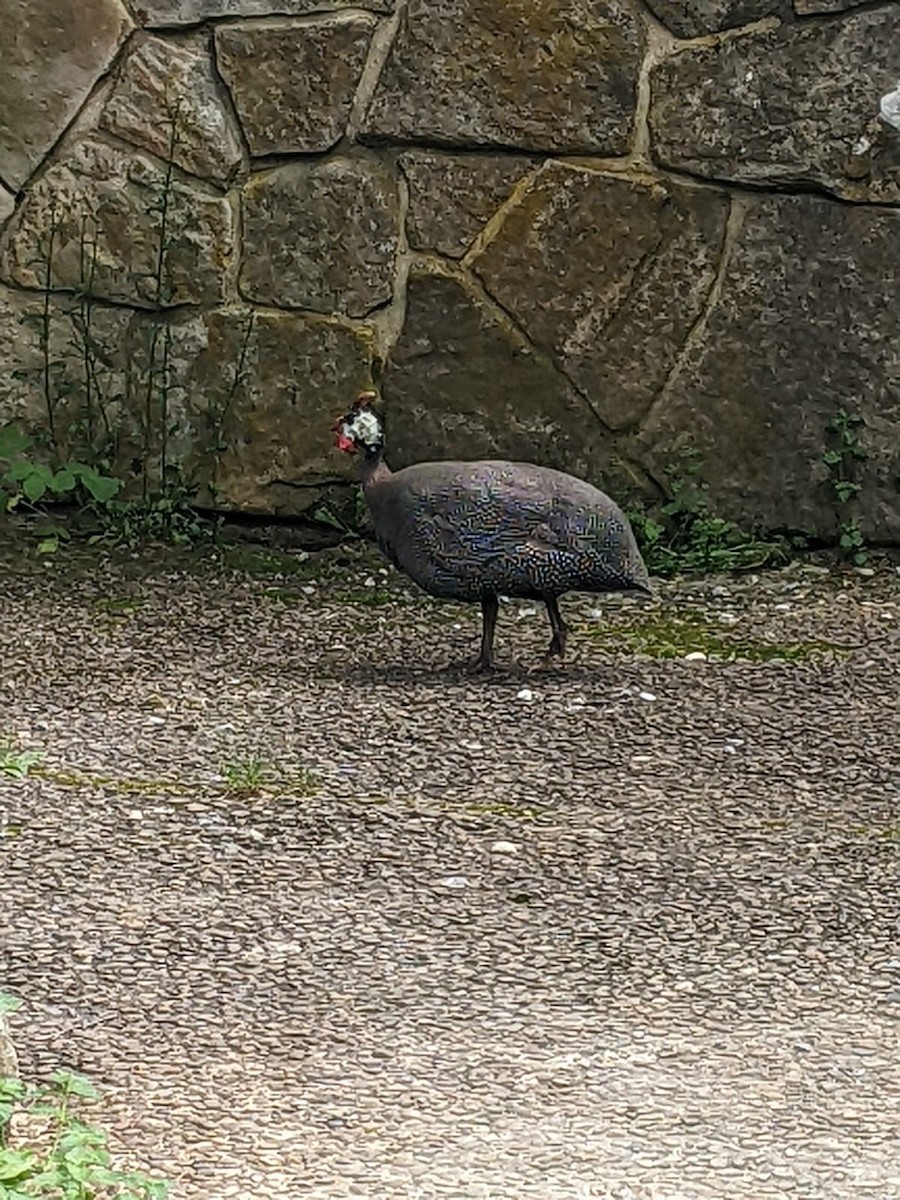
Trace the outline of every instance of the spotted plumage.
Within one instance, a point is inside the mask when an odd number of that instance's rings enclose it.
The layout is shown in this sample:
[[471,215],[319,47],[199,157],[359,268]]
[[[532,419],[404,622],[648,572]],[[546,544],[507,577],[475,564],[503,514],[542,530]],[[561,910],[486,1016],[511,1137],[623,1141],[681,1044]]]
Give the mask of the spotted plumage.
[[382,427],[370,406],[375,394],[363,392],[350,412],[336,423],[337,443],[342,450],[362,452],[361,480],[379,545],[394,565],[427,592],[438,597],[481,604],[484,617],[482,648],[476,666],[483,669],[492,666],[494,629],[499,594],[545,601],[554,633],[549,652],[564,655],[567,629],[558,610],[557,597],[567,592],[650,591],[649,579],[627,518],[608,496],[584,481],[558,471],[530,464],[501,461],[420,463],[394,473],[385,465]]

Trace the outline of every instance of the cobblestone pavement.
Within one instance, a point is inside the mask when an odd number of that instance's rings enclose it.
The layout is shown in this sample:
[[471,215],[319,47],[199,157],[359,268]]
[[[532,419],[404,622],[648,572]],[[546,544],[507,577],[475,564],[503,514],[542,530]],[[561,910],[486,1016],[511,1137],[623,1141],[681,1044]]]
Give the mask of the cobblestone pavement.
[[23,1070],[39,1074],[62,1064],[87,1073],[104,1092],[99,1113],[123,1158],[173,1179],[176,1200],[223,1200],[227,1197],[717,1200],[892,1200],[900,1195],[900,578],[890,565],[869,576],[801,567],[754,578],[665,585],[657,602],[571,597],[572,662],[533,671],[549,633],[528,604],[503,606],[497,647],[507,667],[492,678],[469,678],[454,667],[477,647],[477,613],[415,598],[364,555],[337,552],[300,563],[244,550],[238,568],[153,555],[117,563],[37,563],[8,553],[0,609],[0,724],[8,739],[46,755],[27,780],[0,779],[3,925],[0,986],[26,1000],[12,1026]]

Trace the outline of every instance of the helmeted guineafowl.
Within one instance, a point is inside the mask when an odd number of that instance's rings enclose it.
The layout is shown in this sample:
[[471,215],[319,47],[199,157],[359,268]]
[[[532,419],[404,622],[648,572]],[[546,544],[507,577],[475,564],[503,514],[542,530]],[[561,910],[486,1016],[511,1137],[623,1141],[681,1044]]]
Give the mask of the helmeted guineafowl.
[[481,604],[483,619],[481,650],[473,668],[484,671],[493,665],[493,643],[500,595],[544,601],[553,632],[548,654],[564,656],[568,631],[558,607],[558,597],[569,591],[593,592],[632,591],[651,595],[649,577],[627,518],[611,499],[592,485],[562,472],[532,464],[503,461],[447,461],[419,463],[393,473],[384,461],[384,426],[371,406],[377,397],[374,392],[362,392],[346,415],[335,422],[336,444],[341,451],[361,453],[360,479],[379,546],[392,563],[425,591],[437,597]]

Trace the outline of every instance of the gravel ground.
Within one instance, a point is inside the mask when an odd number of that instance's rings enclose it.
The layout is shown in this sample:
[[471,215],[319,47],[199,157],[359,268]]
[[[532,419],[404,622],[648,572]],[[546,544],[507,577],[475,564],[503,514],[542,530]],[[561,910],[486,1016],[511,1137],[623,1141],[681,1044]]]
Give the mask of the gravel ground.
[[497,642],[504,668],[492,677],[466,677],[456,665],[477,650],[478,614],[414,597],[365,552],[334,552],[305,561],[244,550],[225,564],[159,553],[117,562],[74,559],[35,563],[6,547],[0,614],[0,724],[19,745],[45,752],[36,775],[1,781],[3,938],[1,986],[27,1001],[12,1023],[23,1070],[40,1074],[62,1064],[87,1073],[104,1091],[99,1113],[123,1159],[173,1179],[178,1200],[236,1197],[719,1200],[900,1198],[900,718],[900,577],[889,564],[870,576],[803,567],[751,578],[665,585],[657,602],[571,597],[572,661],[542,668],[545,619],[525,604],[503,606]]

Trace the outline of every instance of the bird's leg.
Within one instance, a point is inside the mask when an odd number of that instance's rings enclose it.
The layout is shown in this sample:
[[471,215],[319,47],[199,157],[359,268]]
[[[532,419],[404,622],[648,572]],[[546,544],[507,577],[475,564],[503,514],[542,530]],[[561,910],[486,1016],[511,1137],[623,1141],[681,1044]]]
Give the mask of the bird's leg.
[[498,597],[492,593],[483,597],[481,601],[482,615],[482,636],[480,654],[472,666],[472,670],[479,672],[492,670],[493,664],[493,644],[496,624],[499,608]]
[[552,639],[547,651],[547,657],[558,656],[563,659],[565,653],[568,630],[560,612],[556,596],[549,595],[544,598],[553,634]]

